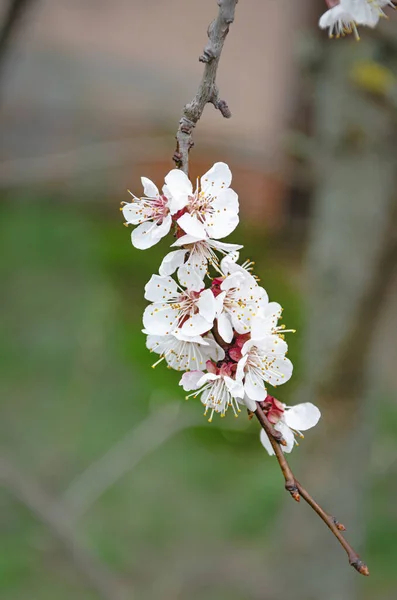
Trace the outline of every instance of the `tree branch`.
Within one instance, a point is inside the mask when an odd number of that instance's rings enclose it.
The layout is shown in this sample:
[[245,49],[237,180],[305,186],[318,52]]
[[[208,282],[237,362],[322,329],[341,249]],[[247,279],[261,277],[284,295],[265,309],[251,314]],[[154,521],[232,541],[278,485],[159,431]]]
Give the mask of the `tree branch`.
[[275,439],[272,427],[258,402],[255,414],[262,427],[265,431],[273,448],[277,459],[285,480],[285,487],[296,501],[299,502],[301,496],[320,517],[329,528],[347,553],[350,565],[354,567],[359,573],[368,576],[369,572],[367,565],[362,561],[358,555],[346,540],[341,532],[346,528],[332,516],[326,513],[294,476],[282,450],[279,442]]
[[208,27],[208,36],[209,40],[199,60],[205,64],[203,76],[196,95],[190,103],[185,105],[176,136],[177,144],[173,159],[178,167],[188,174],[188,167],[189,151],[193,146],[192,131],[199,120],[207,103],[212,103],[221,113],[226,118],[231,118],[231,113],[226,101],[220,99],[216,79],[217,70],[224,42],[229,30],[229,26],[234,20],[235,8],[238,0],[218,0],[219,11],[217,16]]

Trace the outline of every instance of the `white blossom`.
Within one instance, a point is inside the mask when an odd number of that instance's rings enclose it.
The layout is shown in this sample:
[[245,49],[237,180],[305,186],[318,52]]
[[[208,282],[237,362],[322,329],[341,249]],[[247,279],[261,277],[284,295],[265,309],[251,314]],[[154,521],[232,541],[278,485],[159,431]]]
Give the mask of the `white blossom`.
[[186,398],[201,396],[201,401],[205,407],[205,415],[211,410],[209,420],[211,423],[213,417],[214,411],[224,417],[228,408],[231,407],[236,417],[240,411],[239,405],[244,395],[244,391],[241,382],[235,380],[226,374],[206,373],[199,371],[191,371],[183,375],[179,383],[185,391],[195,390]]
[[155,184],[146,177],[142,177],[141,180],[144,190],[144,196],[140,198],[130,192],[133,198],[132,203],[125,203],[122,209],[123,214],[128,224],[139,225],[132,232],[131,236],[132,244],[139,249],[146,249],[153,246],[163,237],[169,233],[172,222],[172,215],[182,207],[181,202],[173,200],[166,186],[164,186],[162,195]]
[[194,191],[191,183],[186,174],[176,169],[172,170],[165,178],[166,185],[175,201],[186,208],[186,212],[177,219],[177,223],[185,233],[200,239],[210,238],[216,240],[228,236],[236,227],[239,221],[238,215],[239,211],[238,196],[230,187],[232,177],[230,169],[225,163],[220,162],[214,164],[212,168],[201,178]]
[[167,335],[178,330],[186,336],[196,336],[206,333],[212,328],[216,313],[216,301],[211,289],[196,291],[183,289],[170,277],[164,277],[157,275],[153,275],[145,287],[145,298],[153,303],[144,310],[143,323],[148,333],[156,335]]
[[218,257],[215,252],[226,254],[242,248],[241,245],[225,243],[205,237],[201,238],[185,234],[181,237],[172,245],[177,247],[181,247],[181,249],[173,251],[166,255],[161,264],[159,270],[160,275],[171,275],[177,270],[178,279],[186,288],[198,291],[204,287],[203,282],[208,271],[209,263],[216,271],[220,270]]
[[241,350],[242,356],[238,363],[236,378],[244,382],[244,389],[248,398],[257,401],[263,400],[267,396],[266,382],[276,387],[288,381],[292,374],[293,366],[290,360],[285,356],[289,348],[281,336],[283,331],[288,331],[276,325],[283,309],[276,303],[272,302],[268,304],[262,316],[253,318],[251,329],[251,338],[245,342]]
[[[233,340],[234,331],[241,334],[251,331],[251,325],[254,318],[263,314],[268,304],[268,297],[266,291],[258,285],[254,277],[243,268],[240,268],[225,277],[219,286],[220,292],[216,299],[217,305],[217,323],[219,334],[225,342],[229,343]],[[224,259],[221,263],[225,264]]]
[[188,371],[203,367],[209,359],[216,361],[222,360],[225,355],[224,351],[215,341],[213,337],[209,335],[204,338],[200,336],[191,337],[186,336],[180,332],[176,332],[172,334],[163,336],[157,335],[148,335],[146,344],[148,349],[160,355],[160,359],[152,366],[154,367],[164,359],[170,367],[178,371]]
[[[274,424],[274,428],[281,433],[287,445],[281,447],[283,451],[289,453],[293,448],[296,443],[295,434],[303,438],[301,431],[307,430],[315,426],[318,422],[321,416],[319,409],[311,403],[303,403],[289,408],[285,404],[277,403],[283,406],[284,411],[278,422]],[[274,451],[265,430],[261,430],[260,437],[262,444],[270,455],[274,455]]]
[[382,8],[387,5],[394,6],[389,0],[340,0],[339,4],[333,1],[329,2],[330,7],[321,17],[319,21],[320,28],[325,29],[329,28],[329,35],[331,38],[335,34],[336,38],[353,32],[357,40],[359,38],[357,25],[362,25],[374,28],[377,24],[380,18],[386,16]]

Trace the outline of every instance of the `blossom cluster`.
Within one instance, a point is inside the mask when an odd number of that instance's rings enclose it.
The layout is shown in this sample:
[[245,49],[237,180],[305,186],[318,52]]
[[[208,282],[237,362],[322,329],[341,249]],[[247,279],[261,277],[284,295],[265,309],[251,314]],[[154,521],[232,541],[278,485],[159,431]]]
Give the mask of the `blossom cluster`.
[[359,37],[357,26],[367,26],[373,28],[376,26],[381,18],[388,18],[383,9],[387,6],[394,7],[392,0],[325,0],[329,8],[322,16],[319,21],[319,27],[323,29],[328,29],[330,37],[339,37],[352,33],[358,41]]
[[[136,226],[132,232],[132,244],[139,249],[148,249],[172,231],[174,237],[173,250],[164,257],[157,274],[152,275],[145,287],[145,298],[149,303],[143,314],[143,331],[147,336],[147,348],[161,356],[153,366],[164,360],[172,369],[184,372],[179,383],[190,397],[200,398],[211,421],[215,412],[224,417],[229,408],[237,417],[243,407],[254,413],[260,405],[275,428],[281,432],[286,443],[283,450],[289,452],[295,444],[295,435],[315,425],[320,417],[319,409],[309,403],[288,407],[268,394],[268,385],[275,387],[285,383],[291,378],[293,366],[287,355],[288,347],[284,334],[289,331],[279,324],[282,312],[280,304],[270,301],[267,293],[252,272],[253,264],[248,261],[238,264],[240,245],[220,241],[234,231],[239,221],[239,205],[237,193],[231,188],[232,174],[226,163],[218,162],[193,186],[184,172],[174,169],[168,173],[161,191],[148,178],[142,178],[144,197],[132,196],[132,202],[121,204],[126,223]],[[260,439],[270,454],[274,451],[264,431]]]

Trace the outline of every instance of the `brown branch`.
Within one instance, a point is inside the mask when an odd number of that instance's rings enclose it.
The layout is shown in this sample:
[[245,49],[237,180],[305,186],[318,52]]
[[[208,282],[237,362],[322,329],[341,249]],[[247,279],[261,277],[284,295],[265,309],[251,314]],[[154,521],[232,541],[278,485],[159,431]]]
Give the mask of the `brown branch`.
[[301,496],[320,517],[330,529],[346,552],[348,556],[349,562],[359,573],[368,576],[369,572],[367,565],[362,561],[358,555],[346,540],[341,532],[346,528],[332,516],[326,513],[294,476],[292,471],[278,442],[275,438],[273,433],[274,429],[269,422],[258,402],[255,414],[262,427],[267,434],[274,451],[285,480],[285,487],[294,499],[299,502]]
[[177,144],[173,159],[178,167],[188,174],[189,151],[193,145],[192,131],[199,120],[207,103],[212,103],[226,119],[231,117],[231,112],[226,102],[220,99],[216,79],[217,70],[224,42],[229,30],[229,26],[234,20],[235,8],[238,0],[218,0],[219,11],[217,16],[208,27],[208,36],[209,40],[199,60],[205,64],[203,76],[196,95],[190,103],[185,105],[176,136]]

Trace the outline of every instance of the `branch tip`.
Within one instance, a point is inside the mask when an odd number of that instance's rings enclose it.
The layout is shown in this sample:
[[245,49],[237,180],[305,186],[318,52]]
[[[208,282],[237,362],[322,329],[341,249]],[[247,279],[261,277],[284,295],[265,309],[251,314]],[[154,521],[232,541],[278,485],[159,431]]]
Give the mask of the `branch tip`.
[[355,568],[359,573],[365,576],[369,576],[369,570],[367,566],[360,558],[356,558],[355,560],[351,561],[350,562],[351,566]]

